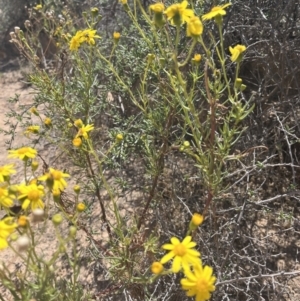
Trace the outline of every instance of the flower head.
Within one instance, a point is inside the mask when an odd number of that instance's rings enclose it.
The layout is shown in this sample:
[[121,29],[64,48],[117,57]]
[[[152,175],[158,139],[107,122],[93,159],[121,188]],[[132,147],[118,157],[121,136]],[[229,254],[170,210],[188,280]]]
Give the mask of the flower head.
[[212,276],[213,270],[211,267],[207,266],[203,267],[201,261],[193,267],[193,273],[191,270],[185,271],[186,278],[181,280],[182,289],[187,291],[186,294],[191,297],[196,295],[196,301],[204,301],[209,300],[211,296],[211,292],[215,291],[215,285],[216,277]]
[[178,238],[174,237],[171,238],[171,244],[166,244],[162,246],[163,249],[171,251],[163,257],[160,262],[163,264],[174,258],[172,266],[172,272],[177,273],[181,270],[181,266],[185,270],[189,269],[189,266],[195,264],[199,261],[200,253],[194,249],[193,249],[196,245],[196,243],[191,241],[192,237],[190,236],[186,236],[181,243]]
[[120,0],[118,1],[124,5],[128,4],[127,3],[127,0]]
[[22,209],[26,210],[30,204],[32,210],[39,208],[44,208],[44,204],[41,198],[45,195],[44,191],[44,187],[41,185],[31,184],[27,186],[22,184],[19,188],[19,195],[18,199],[22,202]]
[[83,41],[87,42],[90,45],[95,45],[95,41],[94,39],[96,38],[100,38],[100,36],[96,35],[96,31],[97,30],[87,29],[82,32],[82,37]]
[[79,137],[75,138],[74,138],[72,142],[74,144],[72,145],[79,148],[82,144],[82,139]]
[[203,215],[196,213],[194,214],[193,215],[189,225],[189,229],[192,231],[194,230],[203,223],[204,219]]
[[32,159],[36,157],[37,153],[38,152],[34,149],[30,147],[23,147],[16,150],[9,150],[9,153],[8,158],[18,158],[22,160],[27,161],[28,159]]
[[69,47],[71,51],[75,51],[78,50],[78,49],[83,41],[82,38],[82,31],[77,31],[75,35],[76,36],[73,36],[70,42],[70,46]]
[[63,171],[52,169],[54,168],[50,168],[48,173],[43,176],[40,177],[39,180],[44,181],[46,181],[47,184],[51,189],[60,191],[64,190],[67,185],[67,184],[64,178],[69,177],[70,177],[70,175],[62,172]]
[[75,138],[82,137],[86,139],[88,139],[88,132],[92,131],[94,128],[93,124],[89,125],[88,123],[85,127],[84,124],[78,131],[78,132]]
[[122,35],[118,32],[114,32],[113,34],[113,38],[116,43],[118,42],[121,36]]
[[11,174],[13,174],[17,171],[14,169],[13,170],[14,164],[7,164],[9,165],[0,166],[0,182],[3,182],[9,180]]
[[187,23],[187,35],[188,37],[192,37],[196,38],[200,36],[203,32],[203,25],[201,21],[198,16],[192,16]]
[[51,118],[46,117],[44,120],[44,123],[46,127],[51,127],[52,126],[52,122]]
[[33,8],[36,10],[41,10],[42,9],[42,5],[40,4],[37,5]]
[[151,266],[151,270],[153,274],[160,274],[163,270],[164,269],[163,265],[159,262],[153,262]]
[[86,205],[83,203],[81,202],[77,204],[76,209],[78,212],[82,212],[86,209]]
[[231,5],[231,3],[227,3],[227,4],[220,6],[216,6],[212,8],[210,12],[202,16],[202,19],[203,21],[213,19],[211,18],[221,17],[225,15],[226,15],[226,13],[225,8],[226,8]]
[[188,22],[190,18],[194,16],[194,13],[192,9],[187,9],[188,3],[188,1],[184,0],[184,1],[180,3],[174,4],[170,6],[165,10],[164,14],[166,14],[168,19],[171,23],[173,25],[179,26],[186,22]]
[[10,235],[10,234],[14,232],[14,231],[17,227],[17,224],[12,221],[14,220],[10,217],[9,217],[2,219],[0,222],[0,248],[1,250],[6,248],[8,246],[7,239]]
[[192,57],[192,62],[196,64],[199,64],[201,60],[202,57],[201,54],[195,54],[193,58]]
[[240,44],[236,45],[236,46],[232,48],[230,45],[229,50],[231,54],[231,58],[232,62],[238,61],[239,62],[242,58],[243,51],[244,53],[246,49],[246,46],[242,45],[238,45]]
[[39,134],[40,126],[36,126],[38,125],[34,126],[35,125],[31,126],[27,127],[26,131],[24,133],[26,137],[27,135],[27,137],[31,134]]
[[164,4],[160,2],[152,4],[149,7],[149,9],[155,13],[163,13],[163,12],[165,8]]
[[78,128],[81,128],[83,125],[83,123],[81,119],[78,119],[74,121],[74,125]]
[[14,196],[11,192],[6,185],[2,185],[1,187],[0,185],[0,206],[2,206],[6,208],[13,206],[14,202],[15,201],[13,201],[15,197]]

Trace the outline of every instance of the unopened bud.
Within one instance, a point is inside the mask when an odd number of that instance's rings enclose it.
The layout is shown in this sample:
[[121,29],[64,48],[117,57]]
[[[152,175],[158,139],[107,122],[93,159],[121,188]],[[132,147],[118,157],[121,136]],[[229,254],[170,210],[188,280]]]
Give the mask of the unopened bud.
[[52,221],[55,226],[57,226],[61,224],[63,220],[62,215],[60,214],[56,214],[52,217]]

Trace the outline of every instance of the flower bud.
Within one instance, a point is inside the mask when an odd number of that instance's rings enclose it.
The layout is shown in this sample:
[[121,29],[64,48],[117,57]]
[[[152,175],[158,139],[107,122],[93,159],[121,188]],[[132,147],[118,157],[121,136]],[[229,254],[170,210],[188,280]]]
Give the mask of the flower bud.
[[120,133],[116,135],[116,140],[119,142],[121,142],[124,138],[122,134]]
[[18,219],[18,223],[19,227],[26,227],[28,224],[28,220],[27,216],[21,215]]
[[52,221],[55,226],[57,226],[61,224],[63,220],[62,215],[60,214],[56,214],[52,217]]
[[81,202],[77,204],[76,209],[78,212],[82,212],[86,209],[86,205],[83,203]]
[[73,188],[74,192],[77,194],[79,194],[81,189],[80,185],[75,185]]
[[82,139],[79,137],[75,138],[74,138],[72,142],[74,144],[72,145],[78,148],[82,145]]
[[74,125],[78,128],[81,128],[83,125],[83,123],[81,119],[78,119],[74,121]]
[[75,238],[77,232],[77,228],[74,226],[70,226],[69,231],[69,235],[74,238]]
[[31,168],[33,172],[36,171],[39,165],[39,162],[35,161],[32,161],[31,166]]
[[113,38],[115,43],[118,43],[119,40],[121,35],[119,32],[114,32],[113,34]]
[[153,274],[160,274],[164,269],[163,265],[159,262],[153,262],[151,266],[151,270]]
[[192,218],[189,225],[189,230],[193,231],[194,230],[203,223],[204,219],[203,215],[196,213],[192,216]]

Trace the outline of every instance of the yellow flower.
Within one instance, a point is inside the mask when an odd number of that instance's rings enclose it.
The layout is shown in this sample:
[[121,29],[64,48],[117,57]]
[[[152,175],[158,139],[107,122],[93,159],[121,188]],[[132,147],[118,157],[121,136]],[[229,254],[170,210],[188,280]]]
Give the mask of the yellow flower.
[[82,37],[83,41],[87,42],[90,45],[95,45],[95,41],[94,39],[96,38],[100,38],[100,36],[96,35],[96,31],[97,30],[87,29],[82,32]]
[[73,188],[74,192],[77,194],[79,194],[81,189],[80,185],[75,185]]
[[14,231],[17,227],[17,224],[12,221],[14,220],[10,217],[7,217],[0,221],[0,248],[1,250],[6,248],[8,246],[7,239],[10,235],[10,234],[14,232]]
[[162,13],[164,11],[165,7],[163,3],[159,2],[157,3],[155,3],[149,6],[149,9],[155,13]]
[[187,36],[190,37],[195,37],[195,38],[199,36],[203,33],[203,25],[201,21],[198,16],[194,16],[190,18],[188,22],[187,20]]
[[36,107],[32,107],[30,110],[31,113],[37,116],[39,116],[39,114]]
[[127,0],[119,0],[119,2],[123,4],[123,5],[127,4]]
[[28,220],[27,216],[21,215],[18,219],[18,225],[21,227],[25,227],[27,225],[28,221]]
[[9,150],[9,153],[8,158],[18,158],[22,160],[27,161],[28,159],[32,159],[36,157],[37,153],[38,152],[34,149],[30,147],[23,147],[16,150]]
[[233,49],[230,45],[229,50],[231,54],[231,59],[233,62],[238,61],[240,61],[242,57],[243,52],[245,52],[246,48],[246,46],[242,45],[238,45],[240,44],[236,45]]
[[204,220],[204,219],[203,215],[196,213],[192,216],[192,218],[191,222],[195,225],[198,226],[202,224]]
[[67,185],[66,181],[63,179],[70,176],[71,175],[61,172],[63,171],[52,169],[54,168],[50,168],[48,173],[43,176],[40,177],[39,180],[44,181],[46,181],[47,184],[51,189],[56,190],[64,190],[64,189]]
[[216,17],[221,17],[225,15],[226,15],[226,13],[225,8],[226,8],[231,5],[231,3],[227,3],[227,4],[220,6],[216,6],[212,8],[210,12],[202,16],[202,20],[205,21],[205,20],[209,20]]
[[198,264],[193,267],[193,273],[191,270],[185,271],[186,278],[182,279],[181,280],[182,289],[187,291],[186,293],[188,297],[196,296],[196,301],[205,301],[211,299],[211,292],[215,291],[215,285],[216,277],[211,275],[214,273],[212,268],[208,266],[203,267],[201,260]]
[[40,4],[37,5],[33,8],[36,10],[41,10],[42,9],[42,5]]
[[14,196],[8,189],[6,185],[2,186],[0,186],[0,206],[2,206],[6,208],[13,206],[15,197]]
[[156,27],[160,28],[161,27],[165,24],[165,19],[163,15],[163,12],[165,8],[164,4],[160,2],[153,4],[149,6],[150,11],[153,11],[154,13],[154,19],[153,23],[154,23]]
[[47,118],[44,119],[44,123],[47,127],[51,127],[52,123],[52,120],[51,119],[47,117]]
[[22,202],[22,209],[26,210],[30,204],[32,210],[39,208],[43,209],[44,208],[44,204],[41,198],[45,195],[44,191],[44,187],[41,185],[31,184],[27,186],[23,185],[19,186],[19,195],[18,199]]
[[181,243],[178,238],[174,237],[171,238],[171,244],[166,244],[162,246],[163,249],[171,251],[163,257],[160,262],[163,264],[174,258],[172,265],[172,272],[177,273],[181,270],[181,266],[185,270],[189,269],[189,265],[197,264],[199,260],[200,253],[194,249],[193,249],[196,245],[196,243],[191,241],[192,237],[190,236],[186,236]]
[[118,32],[114,32],[113,34],[113,38],[115,42],[118,42],[120,38],[121,34]]
[[165,10],[164,14],[166,14],[169,21],[171,21],[171,24],[174,25],[178,26],[184,24],[182,23],[188,22],[190,18],[194,16],[194,13],[192,9],[187,9],[188,3],[189,2],[185,0],[179,4],[174,4],[169,7]]
[[31,134],[38,134],[40,129],[40,126],[30,126],[28,127],[27,128],[25,132],[24,133],[26,137],[27,135],[27,137]]
[[153,262],[151,266],[151,270],[153,274],[160,274],[163,270],[164,269],[163,265],[159,262]]
[[82,43],[83,42],[82,35],[83,32],[81,31],[77,31],[75,35],[76,36],[73,36],[70,42],[70,43],[69,49],[72,51],[78,50],[78,49]]
[[78,128],[81,128],[83,125],[83,123],[81,119],[78,119],[74,121],[74,125]]
[[85,127],[84,124],[78,131],[78,132],[75,138],[81,137],[85,137],[83,138],[88,139],[88,132],[92,131],[94,128],[93,124],[89,125],[88,123]]
[[93,7],[92,9],[91,7],[91,12],[94,17],[97,16],[99,11],[97,7]]
[[199,226],[203,223],[204,219],[203,215],[196,213],[192,216],[192,218],[189,225],[189,229],[190,231],[194,231]]
[[9,165],[0,166],[0,182],[8,181],[10,177],[10,175],[15,173],[16,171],[14,168],[13,170],[14,164],[7,164]]
[[86,209],[86,205],[83,203],[78,203],[76,207],[76,208],[78,212],[82,212]]
[[76,138],[74,138],[72,142],[75,147],[80,147],[82,144],[82,139],[78,137]]
[[200,63],[202,57],[201,54],[195,54],[192,60],[193,63],[198,64]]
[[123,134],[120,133],[116,135],[116,139],[119,143],[120,142],[124,139]]

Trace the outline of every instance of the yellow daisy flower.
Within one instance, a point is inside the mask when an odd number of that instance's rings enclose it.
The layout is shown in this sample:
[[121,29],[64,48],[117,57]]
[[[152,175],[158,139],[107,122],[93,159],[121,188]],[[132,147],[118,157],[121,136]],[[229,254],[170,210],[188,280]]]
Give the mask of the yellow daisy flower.
[[96,35],[96,30],[88,29],[87,29],[82,32],[82,37],[85,42],[86,42],[90,45],[95,45],[95,40],[93,39],[97,38],[100,38],[100,36]]
[[22,202],[22,209],[26,210],[29,206],[30,205],[32,210],[39,208],[43,209],[44,208],[44,204],[41,198],[45,195],[44,191],[44,187],[41,185],[31,184],[27,186],[25,185],[20,185],[18,189],[19,191],[19,195],[18,199]]
[[212,19],[213,18],[222,16],[226,15],[226,13],[225,8],[226,8],[231,5],[231,3],[227,3],[227,4],[220,6],[216,6],[212,8],[210,12],[202,16],[202,19],[203,21]]
[[200,253],[194,249],[193,249],[196,245],[196,243],[192,241],[192,236],[186,236],[181,243],[178,238],[174,237],[171,238],[171,244],[166,244],[162,246],[163,249],[171,251],[163,257],[160,262],[163,264],[174,258],[172,265],[172,272],[177,273],[181,270],[181,266],[185,270],[189,269],[189,266],[198,263],[200,255]]
[[16,171],[14,168],[13,170],[14,164],[7,164],[9,165],[0,166],[0,182],[3,182],[9,180],[10,175],[15,173]]
[[73,36],[70,42],[69,48],[71,51],[75,51],[79,48],[83,41],[82,37],[83,37],[82,33],[84,32],[82,31],[77,31],[75,35],[76,36]]
[[187,9],[188,3],[189,2],[185,0],[179,4],[174,4],[170,6],[165,10],[164,14],[166,14],[168,19],[171,23],[173,25],[179,26],[186,22],[188,22],[190,18],[194,16],[194,13],[192,9]]
[[70,175],[62,172],[63,171],[52,169],[54,168],[50,168],[48,173],[43,176],[39,177],[39,180],[44,181],[46,181],[47,185],[52,189],[54,190],[61,191],[65,189],[67,185],[67,184],[64,178],[70,177]]
[[215,285],[216,277],[211,275],[214,273],[212,268],[208,266],[203,267],[201,261],[193,267],[193,272],[189,270],[185,271],[186,278],[181,279],[181,283],[182,289],[187,291],[186,294],[190,297],[195,296],[197,301],[205,301],[211,299],[211,292],[215,291]]
[[17,227],[17,224],[13,222],[13,220],[11,217],[7,217],[0,221],[0,248],[1,250],[6,248],[8,246],[7,239],[14,231]]
[[82,137],[86,139],[88,139],[88,132],[92,131],[94,128],[93,124],[89,125],[88,123],[85,127],[84,124],[78,131],[78,132],[75,138]]
[[23,147],[16,150],[9,150],[9,153],[8,158],[18,158],[22,160],[27,161],[28,159],[32,159],[36,157],[37,153],[38,152],[34,149],[30,147]]
[[0,206],[2,206],[6,208],[13,206],[14,202],[14,198],[15,198],[13,194],[12,195],[5,184],[4,186],[0,186]]
[[229,50],[231,54],[231,58],[232,62],[238,61],[241,60],[243,52],[247,51],[246,50],[246,46],[242,45],[236,45],[236,46],[232,48],[230,45]]

